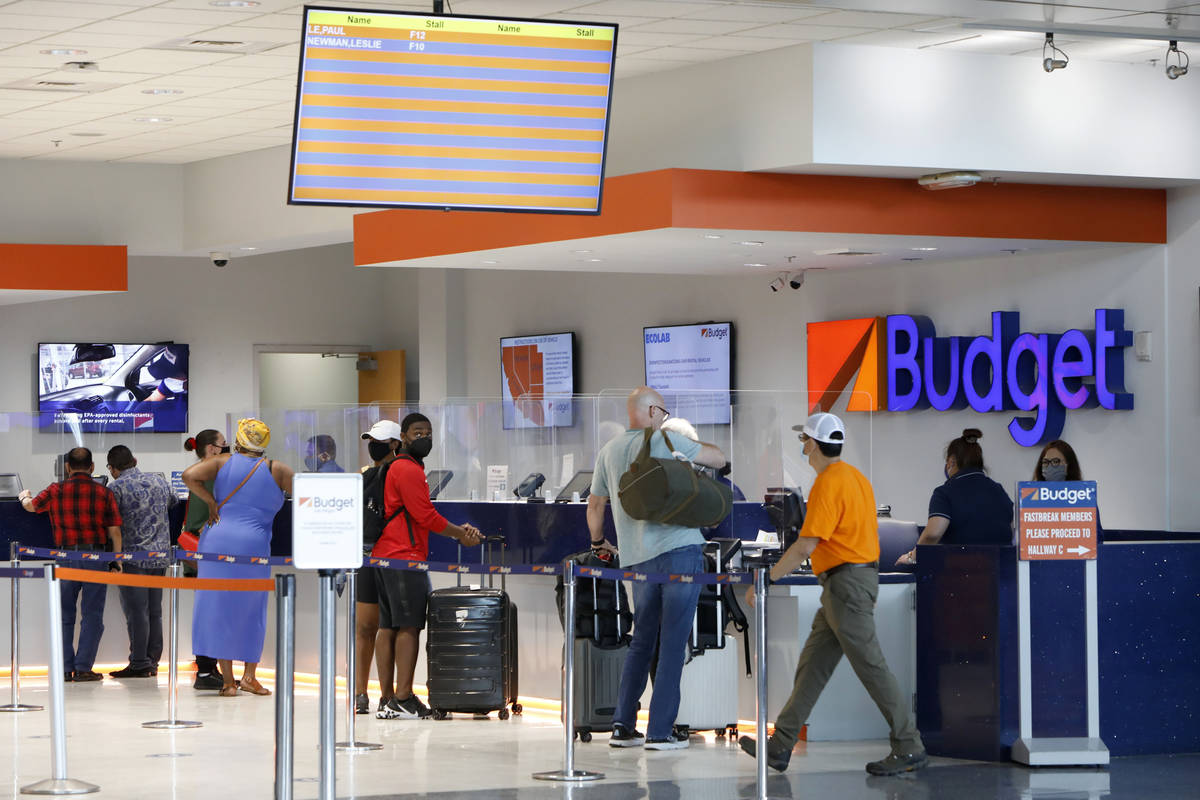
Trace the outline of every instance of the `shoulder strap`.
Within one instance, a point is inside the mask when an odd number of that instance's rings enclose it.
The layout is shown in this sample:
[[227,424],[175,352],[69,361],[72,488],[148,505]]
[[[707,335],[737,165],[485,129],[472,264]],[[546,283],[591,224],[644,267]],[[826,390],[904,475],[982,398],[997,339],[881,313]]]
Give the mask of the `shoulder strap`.
[[223,499],[217,508],[218,515],[220,510],[246,483],[249,479],[266,460],[265,458],[260,458],[249,472],[232,492]]
[[659,431],[662,436],[667,447],[674,454],[674,448],[669,439],[666,431],[662,431],[660,427]]
[[638,455],[635,460],[638,461],[643,461],[649,457],[650,445],[653,432],[653,428],[649,427],[646,427],[643,432],[643,443]]

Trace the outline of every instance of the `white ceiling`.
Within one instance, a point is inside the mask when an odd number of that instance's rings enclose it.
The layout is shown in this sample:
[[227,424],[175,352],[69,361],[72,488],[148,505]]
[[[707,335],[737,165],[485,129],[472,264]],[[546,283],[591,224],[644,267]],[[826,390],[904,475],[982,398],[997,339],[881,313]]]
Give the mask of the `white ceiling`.
[[[100,85],[101,90],[85,93],[0,88],[0,157],[179,164],[290,143],[302,4],[291,0],[263,0],[250,7],[217,7],[209,0],[0,0],[0,87],[27,81],[75,81]],[[612,22],[620,24],[616,75],[623,77],[815,41],[832,41],[905,48],[937,48],[1032,57],[1041,53],[1041,34],[963,29],[964,22],[1006,19],[1200,33],[1200,3],[1141,0],[1041,3],[1016,0],[539,0],[455,0],[447,4],[457,13]],[[1072,59],[1138,62],[1161,58],[1165,47],[1158,41],[1103,38],[1078,39],[1060,35],[1057,43],[1069,49]],[[258,52],[247,54],[157,49],[181,37],[253,42]],[[378,9],[431,10],[432,1],[363,0],[354,3],[331,1],[321,5]],[[97,71],[64,70],[67,61],[97,61]],[[54,50],[87,50],[77,55],[42,54]],[[149,94],[156,89],[177,93]]]
[[[666,228],[660,229],[381,263],[372,266],[515,270],[531,270],[624,273],[630,272],[685,275],[760,276],[765,285],[775,277],[797,274],[805,270],[894,265],[919,261],[946,262],[985,257],[1008,257],[1017,253],[1048,253],[1084,247],[1114,247],[1125,246],[1086,242],[945,236],[912,236],[776,231]],[[832,253],[836,250],[849,250],[862,255]]]

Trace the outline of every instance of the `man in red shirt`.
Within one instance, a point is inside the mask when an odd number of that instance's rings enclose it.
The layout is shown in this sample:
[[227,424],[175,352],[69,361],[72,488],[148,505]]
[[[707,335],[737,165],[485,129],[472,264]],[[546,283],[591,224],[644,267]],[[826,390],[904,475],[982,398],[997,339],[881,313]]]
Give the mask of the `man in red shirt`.
[[[34,498],[27,490],[19,496],[22,506],[31,513],[49,513],[56,545],[59,549],[89,551],[106,551],[110,540],[112,552],[122,551],[121,518],[113,492],[91,479],[94,466],[92,453],[88,448],[76,447],[68,453],[65,460],[68,477],[63,482],[51,484]],[[65,680],[79,682],[101,680],[102,675],[92,670],[104,627],[103,622],[107,585],[64,580],[61,584],[62,630]],[[69,566],[102,571],[110,567],[105,562],[81,561]],[[78,648],[73,647],[77,600],[80,604],[81,621]],[[119,564],[113,562],[112,567],[119,569]]]
[[[468,524],[460,526],[449,522],[435,510],[431,502],[423,464],[432,447],[432,428],[427,416],[412,412],[400,423],[405,448],[388,467],[384,492],[386,519],[390,520],[372,551],[372,557],[422,561],[428,558],[428,539],[430,531],[455,539],[467,546],[478,545],[483,538],[479,530]],[[379,600],[379,631],[376,642],[376,657],[382,696],[377,714],[378,719],[416,719],[430,716],[430,709],[413,695],[412,684],[418,656],[420,631],[425,627],[428,598],[431,588],[428,573],[377,568],[376,578]],[[394,662],[396,682],[392,684]]]

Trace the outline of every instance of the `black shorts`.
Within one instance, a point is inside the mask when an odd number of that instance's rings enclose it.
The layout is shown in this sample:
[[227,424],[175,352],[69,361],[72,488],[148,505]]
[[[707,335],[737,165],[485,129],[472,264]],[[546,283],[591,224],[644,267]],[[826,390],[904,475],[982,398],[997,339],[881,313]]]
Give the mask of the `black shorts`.
[[380,611],[379,628],[384,629],[414,628],[421,629],[425,628],[428,601],[431,585],[428,574],[423,572],[397,570],[378,568],[376,576],[376,585],[378,590]]
[[356,602],[360,603],[377,605],[379,601],[376,574],[379,568],[367,566],[358,569],[356,579]]

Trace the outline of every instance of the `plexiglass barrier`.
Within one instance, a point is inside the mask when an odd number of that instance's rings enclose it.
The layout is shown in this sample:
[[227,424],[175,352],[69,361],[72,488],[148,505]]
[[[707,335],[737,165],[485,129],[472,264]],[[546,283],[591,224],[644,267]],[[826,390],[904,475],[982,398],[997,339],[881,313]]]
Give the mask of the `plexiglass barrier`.
[[[538,494],[555,499],[579,472],[591,470],[600,447],[627,428],[626,388],[570,398],[570,424],[551,427],[518,412],[515,426],[506,429],[501,399],[493,397],[452,398],[440,403],[404,405],[329,405],[306,409],[233,410],[207,425],[194,426],[193,434],[206,427],[220,428],[232,444],[238,418],[254,416],[266,421],[272,433],[267,455],[300,471],[358,471],[371,463],[362,433],[381,418],[399,422],[415,410],[431,419],[435,445],[425,465],[434,488],[442,484],[438,499],[469,500],[515,499],[513,492],[525,478],[536,473],[545,477]],[[790,429],[808,417],[810,405],[805,392],[732,391],[726,408],[718,408],[711,394],[675,394],[663,398],[670,415],[693,421],[698,440],[718,445],[731,459],[730,479],[747,500],[760,500],[769,487],[798,486],[806,495],[816,475],[802,456],[797,433]],[[23,486],[35,492],[62,476],[55,465],[69,448],[80,445],[93,449],[97,475],[106,476],[106,453],[115,444],[129,445],[143,470],[161,472],[168,477],[195,462],[195,455],[183,450],[184,435],[79,432],[66,423],[41,428],[36,412],[0,412],[0,474],[17,473]],[[872,398],[847,393],[832,411],[842,417],[848,431],[843,457],[871,478],[875,451],[871,411],[846,411],[846,406],[870,407]],[[0,476],[0,498],[7,484]],[[729,422],[705,422],[715,417]]]

